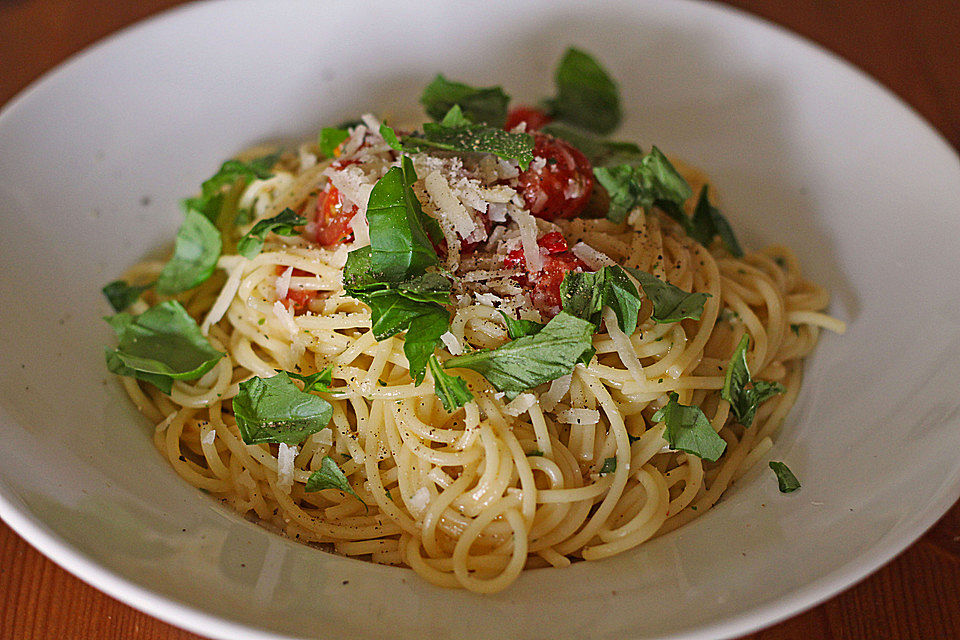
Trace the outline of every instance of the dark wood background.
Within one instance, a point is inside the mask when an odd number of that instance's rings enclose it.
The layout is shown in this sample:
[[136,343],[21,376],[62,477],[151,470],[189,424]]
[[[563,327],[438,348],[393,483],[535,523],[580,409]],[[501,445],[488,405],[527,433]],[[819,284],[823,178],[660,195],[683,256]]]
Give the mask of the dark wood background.
[[[960,0],[731,0],[727,3],[785,26],[849,60],[898,94],[941,132],[955,149],[960,149]],[[960,503],[908,550],[868,579],[817,607],[747,638],[754,640],[960,639]],[[0,521],[0,639],[7,640],[200,640],[197,636],[162,623],[96,591],[44,558]],[[177,4],[183,0],[0,0],[0,106],[46,71],[89,44],[123,26]]]

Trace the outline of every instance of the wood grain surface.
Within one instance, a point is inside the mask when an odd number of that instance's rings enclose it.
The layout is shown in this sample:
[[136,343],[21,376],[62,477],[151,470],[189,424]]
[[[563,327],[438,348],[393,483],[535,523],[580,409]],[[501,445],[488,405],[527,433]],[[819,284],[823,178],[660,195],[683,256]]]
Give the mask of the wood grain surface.
[[[732,0],[727,2],[803,35],[855,64],[900,96],[942,133],[955,149],[960,149],[960,0]],[[860,584],[791,619],[746,637],[752,640],[960,639],[960,503],[907,551]],[[134,610],[82,583],[37,552],[0,522],[0,640],[197,640],[199,636],[177,629]],[[80,49],[123,26],[177,4],[182,0],[0,0],[0,105],[6,102],[37,77]]]

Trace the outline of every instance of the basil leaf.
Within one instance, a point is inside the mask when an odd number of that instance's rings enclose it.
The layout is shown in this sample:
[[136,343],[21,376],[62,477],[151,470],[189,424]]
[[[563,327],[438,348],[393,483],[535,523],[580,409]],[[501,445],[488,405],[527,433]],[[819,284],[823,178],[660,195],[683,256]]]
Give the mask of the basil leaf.
[[636,329],[641,301],[639,293],[623,269],[618,266],[607,266],[595,272],[576,273],[568,272],[561,283],[560,292],[563,310],[573,315],[591,322],[595,326],[599,326],[604,305],[610,307],[616,315],[620,329],[630,336]]
[[614,141],[598,138],[584,131],[556,122],[542,126],[541,131],[562,139],[578,149],[589,159],[592,166],[639,165],[644,157],[642,150],[635,144],[627,142]]
[[167,375],[155,374],[138,371],[126,366],[115,351],[108,348],[106,350],[106,364],[109,371],[116,375],[130,377],[151,383],[161,391],[169,395],[172,390],[173,378]]
[[790,493],[800,488],[800,482],[787,466],[786,464],[776,461],[770,461],[769,466],[775,473],[778,481],[779,491],[782,493]]
[[139,299],[143,292],[153,286],[153,284],[144,285],[140,286],[130,285],[124,280],[115,280],[102,288],[102,292],[115,312],[122,312]]
[[305,488],[305,492],[314,492],[326,489],[335,489],[350,494],[366,506],[366,504],[355,492],[347,479],[334,460],[328,456],[324,456],[321,462],[321,468],[313,473],[308,479]]
[[434,352],[441,336],[449,329],[450,314],[447,310],[435,304],[421,304],[423,311],[410,321],[404,340],[403,351],[408,360],[410,373],[416,385],[422,384],[428,359]]
[[327,426],[332,416],[332,406],[325,400],[315,395],[301,391],[284,371],[270,378],[254,377],[241,383],[232,404],[235,418],[243,440],[246,444],[269,443],[284,443],[296,446],[309,436]]
[[784,386],[779,383],[761,380],[753,381],[747,364],[746,353],[750,343],[750,338],[748,334],[743,335],[727,367],[724,378],[724,384],[721,390],[721,397],[730,403],[731,410],[739,423],[746,427],[751,426],[759,405],[775,395],[786,392]]
[[318,146],[321,153],[327,158],[334,158],[336,149],[350,136],[349,131],[345,128],[324,127],[318,135]]
[[159,293],[166,295],[176,294],[196,287],[208,278],[214,271],[222,249],[222,243],[220,234],[216,227],[203,215],[192,210],[187,212],[186,217],[177,234],[173,256],[160,273],[156,283],[156,288]]
[[672,449],[683,451],[711,461],[719,459],[726,447],[726,443],[713,429],[709,420],[698,406],[681,405],[678,401],[678,394],[670,392],[668,404],[656,412],[652,418],[652,422],[664,422],[666,426],[664,436]]
[[238,253],[248,259],[252,259],[260,253],[264,245],[266,234],[272,232],[278,235],[287,236],[298,235],[294,227],[307,225],[307,219],[298,215],[291,208],[287,208],[275,217],[257,222],[239,242],[237,247]]
[[453,107],[458,105],[469,120],[475,123],[484,123],[501,128],[506,121],[509,98],[500,87],[475,88],[465,84],[448,80],[441,75],[438,76],[425,88],[420,98],[421,103],[430,117],[439,122]]
[[389,282],[397,282],[422,274],[426,267],[437,264],[439,260],[428,235],[425,219],[429,219],[422,211],[420,204],[412,190],[412,185],[418,179],[410,157],[403,156],[402,167],[393,167],[375,184],[370,194],[367,211],[371,244],[370,265],[372,272]]
[[465,382],[461,377],[451,375],[445,372],[435,355],[430,355],[428,362],[429,368],[434,381],[435,394],[439,397],[444,408],[447,412],[451,412],[463,406],[474,399]]
[[480,125],[452,127],[434,123],[425,123],[423,136],[404,136],[404,144],[414,151],[419,150],[423,147],[431,147],[461,153],[490,153],[506,159],[516,160],[524,171],[533,160],[534,141],[532,136],[526,133],[511,133],[499,128]]
[[379,132],[390,147],[397,151],[402,151],[403,148],[393,128],[385,124],[380,125]]
[[186,199],[181,202],[186,212],[192,211],[202,214],[212,223],[216,223],[223,205],[224,197],[222,191],[224,187],[231,186],[241,181],[247,182],[256,179],[267,179],[272,177],[271,169],[276,164],[280,152],[244,162],[233,159],[224,162],[217,173],[202,183],[200,197]]
[[686,217],[682,211],[683,204],[692,194],[691,187],[656,146],[637,165],[625,164],[614,166],[594,167],[594,175],[597,180],[607,191],[610,197],[610,208],[606,217],[617,224],[623,222],[630,211],[639,206],[645,209],[657,205],[682,223],[686,223]]
[[492,350],[482,350],[448,359],[444,364],[444,368],[467,368],[481,373],[497,390],[515,394],[570,373],[583,354],[592,348],[593,325],[589,322],[576,317],[565,312],[561,312],[536,334],[519,338]]
[[331,365],[323,370],[309,375],[304,375],[294,372],[286,372],[289,377],[302,381],[304,385],[303,391],[308,393],[313,391],[324,392],[329,392],[332,384],[332,374],[334,365]]
[[703,292],[689,293],[667,282],[661,280],[650,274],[634,268],[625,268],[639,281],[647,298],[651,300],[654,306],[652,317],[656,323],[670,323],[679,321],[687,318],[699,320],[702,314],[704,304],[711,295]]
[[561,60],[555,73],[557,97],[549,102],[552,114],[556,119],[574,124],[588,130],[601,134],[608,134],[619,126],[621,118],[619,92],[617,85],[610,76],[596,60],[584,51],[574,48],[569,48]]
[[511,339],[515,339],[538,333],[545,325],[533,321],[520,319],[514,319],[502,311],[499,311],[506,324],[508,334]]
[[[172,379],[190,380],[199,378],[213,367],[224,355],[212,347],[195,322],[178,301],[168,301],[157,305],[137,316],[121,312],[106,319],[118,336],[118,347],[107,354],[108,368],[113,360],[112,370],[120,369],[117,360],[126,368],[144,374],[167,376]],[[164,389],[155,379],[149,379],[159,388]],[[125,369],[123,375],[129,375]]]
[[703,245],[708,246],[714,236],[719,236],[723,245],[729,253],[736,257],[742,257],[744,253],[729,223],[716,207],[710,203],[708,195],[708,186],[704,185],[701,190],[696,207],[688,228],[688,234]]
[[599,471],[599,475],[604,475],[615,472],[617,467],[617,460],[615,456],[613,457],[609,457],[605,459]]
[[398,284],[397,289],[403,296],[411,300],[421,302],[432,302],[442,305],[450,303],[451,280],[438,273],[430,272]]
[[454,104],[444,116],[440,122],[441,127],[453,128],[466,127],[472,126],[473,122],[465,116],[461,108],[458,104]]

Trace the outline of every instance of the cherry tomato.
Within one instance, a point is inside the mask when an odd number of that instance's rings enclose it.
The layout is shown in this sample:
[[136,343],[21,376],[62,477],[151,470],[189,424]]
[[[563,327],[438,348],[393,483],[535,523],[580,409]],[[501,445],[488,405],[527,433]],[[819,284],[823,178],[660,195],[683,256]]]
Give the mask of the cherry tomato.
[[[317,297],[319,291],[313,290],[304,290],[289,288],[286,295],[281,301],[290,309],[292,309],[295,315],[299,315],[305,313],[308,309],[309,303]],[[294,268],[292,272],[292,277],[307,277],[315,275],[300,269]],[[281,265],[277,265],[277,275],[280,276],[286,271],[287,267]]]
[[543,110],[538,108],[525,105],[521,105],[511,109],[508,113],[504,129],[510,131],[522,123],[526,123],[526,131],[529,132],[539,130],[554,119]]
[[[568,250],[568,244],[560,232],[551,232],[538,239],[538,246],[545,250],[543,270],[534,275],[524,274],[516,278],[522,286],[529,286],[533,278],[531,297],[536,308],[546,315],[551,317],[559,312],[561,305],[560,286],[566,273],[572,271],[583,271],[586,266],[583,262]],[[504,265],[509,268],[522,268],[526,265],[522,247],[518,247],[508,252],[504,259]]]
[[[518,190],[522,196],[528,209],[534,216],[549,220],[557,218],[573,218],[581,212],[589,200],[594,186],[594,180],[589,160],[578,150],[565,142],[546,134],[533,133],[535,143],[533,153],[535,161],[528,169],[520,174]],[[544,162],[535,162],[541,158]]]
[[353,236],[350,222],[358,210],[354,204],[345,209],[339,189],[328,183],[324,193],[318,200],[313,229],[313,240],[326,247],[333,247],[344,242],[351,241]]

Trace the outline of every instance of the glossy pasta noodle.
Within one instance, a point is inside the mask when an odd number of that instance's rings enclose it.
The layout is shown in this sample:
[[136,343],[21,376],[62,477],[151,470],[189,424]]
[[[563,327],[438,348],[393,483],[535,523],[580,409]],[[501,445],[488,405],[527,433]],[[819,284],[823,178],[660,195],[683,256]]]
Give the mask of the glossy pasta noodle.
[[[608,306],[592,342],[597,355],[566,374],[511,399],[474,370],[449,369],[464,378],[475,399],[448,413],[435,393],[432,373],[418,386],[411,380],[402,334],[376,340],[368,306],[344,292],[342,276],[347,253],[363,243],[365,230],[355,226],[355,241],[322,247],[309,235],[268,235],[262,251],[251,259],[235,254],[235,240],[250,224],[225,241],[216,276],[178,297],[214,348],[227,354],[198,380],[175,380],[169,395],[133,377],[120,378],[135,405],[156,425],[155,444],[181,477],[238,511],[291,538],[349,556],[410,568],[434,584],[491,593],[509,586],[526,567],[564,567],[577,560],[599,560],[623,552],[694,519],[715,504],[727,488],[770,451],[773,436],[798,396],[804,358],[815,347],[821,328],[843,331],[843,324],[822,313],[829,300],[825,289],[803,278],[796,256],[778,245],[735,258],[717,240],[708,248],[693,240],[674,218],[655,208],[635,208],[623,223],[587,217],[536,219],[539,235],[558,231],[592,270],[611,263],[647,272],[685,291],[709,293],[699,318],[657,323],[648,300],[641,302],[637,330],[627,336]],[[296,445],[243,442],[231,403],[245,380],[285,371],[309,374],[333,367],[330,390],[319,394],[333,406],[330,424]],[[509,340],[500,310],[546,321],[530,304],[529,285],[501,275],[494,293],[471,289],[505,252],[471,253],[441,219],[447,239],[460,246],[442,258],[454,279],[454,301],[445,350],[493,349]],[[321,160],[314,144],[279,157],[268,178],[254,180],[232,193],[226,205],[251,212],[252,221],[272,218],[287,208],[311,212],[320,207],[334,166]],[[727,446],[716,463],[671,447],[665,438],[666,423],[653,420],[673,392],[681,405],[698,406]],[[744,334],[751,337],[745,357],[754,378],[782,384],[784,391],[760,404],[751,428],[741,426],[720,394],[726,370]],[[378,175],[399,161],[367,118],[338,149],[354,142],[382,160]],[[427,177],[449,156],[413,155],[420,177],[413,187],[427,214],[442,218]],[[333,488],[307,492],[307,482],[327,457],[336,462],[356,496]],[[164,263],[142,263],[126,274],[131,282],[151,282]],[[679,168],[695,194],[705,181],[698,171]],[[518,236],[522,224],[509,217],[500,236]],[[159,299],[149,291],[131,310],[142,311]],[[306,308],[296,309],[289,292],[308,292]],[[483,159],[463,170],[468,175],[483,174]],[[504,240],[487,231],[486,248]]]

